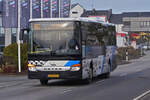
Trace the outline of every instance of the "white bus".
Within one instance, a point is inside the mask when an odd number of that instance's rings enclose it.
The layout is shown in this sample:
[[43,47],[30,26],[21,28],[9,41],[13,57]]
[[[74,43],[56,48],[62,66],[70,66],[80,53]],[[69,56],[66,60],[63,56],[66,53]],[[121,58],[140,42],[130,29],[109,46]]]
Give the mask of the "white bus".
[[112,71],[117,67],[116,60],[116,54],[117,56],[116,47],[116,37],[115,26],[111,24],[89,20],[86,18],[57,18],[49,19],[45,18],[47,19],[31,19],[30,22],[30,28],[28,46],[28,78],[31,79],[39,79],[42,85],[46,85],[50,79],[80,79],[88,81],[86,82],[91,82],[93,77],[95,77],[103,74],[107,77],[109,77],[111,71]]

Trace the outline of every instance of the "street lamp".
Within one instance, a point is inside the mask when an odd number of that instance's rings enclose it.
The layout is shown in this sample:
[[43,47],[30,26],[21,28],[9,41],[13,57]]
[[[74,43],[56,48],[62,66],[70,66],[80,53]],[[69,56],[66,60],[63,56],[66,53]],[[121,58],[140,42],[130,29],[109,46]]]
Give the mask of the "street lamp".
[[20,48],[21,50],[20,43],[20,18],[21,14],[20,16],[21,8],[20,9],[21,4],[20,6],[21,2],[22,1],[18,0],[18,29],[17,33],[18,31],[17,35],[18,49],[18,71],[21,72],[21,52]]

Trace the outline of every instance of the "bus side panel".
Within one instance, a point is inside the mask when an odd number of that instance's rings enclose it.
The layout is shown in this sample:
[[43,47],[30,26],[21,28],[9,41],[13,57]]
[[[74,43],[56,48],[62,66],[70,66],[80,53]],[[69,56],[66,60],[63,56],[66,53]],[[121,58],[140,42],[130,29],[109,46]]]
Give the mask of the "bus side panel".
[[89,76],[89,71],[91,60],[92,59],[83,59],[82,62],[82,79],[87,79]]
[[116,63],[117,59],[117,54],[116,47],[114,46],[108,46],[107,49],[107,55],[106,53],[108,64],[109,62],[110,71],[112,71],[116,69],[117,67],[117,61]]
[[104,73],[106,73],[110,70],[108,70],[109,66],[108,67],[107,57],[105,55],[101,55],[100,57],[99,55],[100,61],[99,60],[100,64],[98,64],[102,67],[98,70],[101,70],[98,72],[101,72],[97,74],[100,75]]
[[112,46],[112,50],[111,63],[111,71],[114,71],[117,67],[117,56],[118,54],[115,46]]

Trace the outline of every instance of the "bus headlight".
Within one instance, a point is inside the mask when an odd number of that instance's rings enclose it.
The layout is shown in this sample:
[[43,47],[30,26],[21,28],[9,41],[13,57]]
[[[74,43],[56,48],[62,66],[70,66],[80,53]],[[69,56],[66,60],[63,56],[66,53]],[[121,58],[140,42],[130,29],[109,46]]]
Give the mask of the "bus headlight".
[[71,67],[71,71],[79,71],[80,69],[80,67]]
[[28,67],[29,71],[37,71],[35,65],[31,64],[28,64]]
[[73,71],[79,71],[80,70],[80,66],[82,65],[78,64],[75,64],[77,65],[72,65],[70,70]]

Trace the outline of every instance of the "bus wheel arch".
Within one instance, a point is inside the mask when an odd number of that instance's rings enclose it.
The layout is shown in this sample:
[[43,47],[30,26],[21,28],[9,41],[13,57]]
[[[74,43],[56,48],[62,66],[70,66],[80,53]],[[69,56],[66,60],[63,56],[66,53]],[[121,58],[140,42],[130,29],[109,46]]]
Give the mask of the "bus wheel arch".
[[41,86],[42,85],[47,85],[48,83],[48,79],[40,79]]

